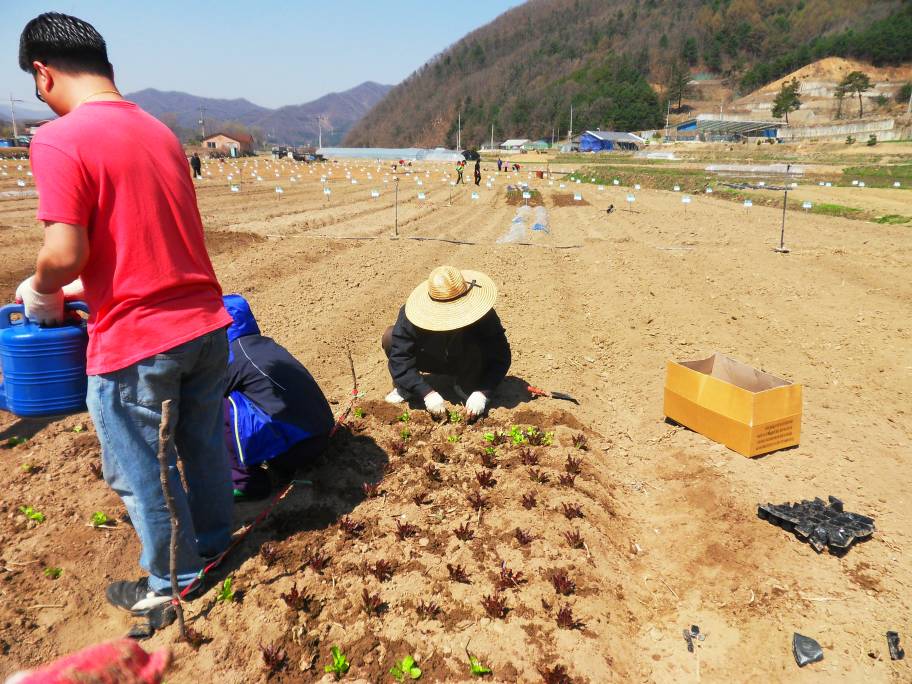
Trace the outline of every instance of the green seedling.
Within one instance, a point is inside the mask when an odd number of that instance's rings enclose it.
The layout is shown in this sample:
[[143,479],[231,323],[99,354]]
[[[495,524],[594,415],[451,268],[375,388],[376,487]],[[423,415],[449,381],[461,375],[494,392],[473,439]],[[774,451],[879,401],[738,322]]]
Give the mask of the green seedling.
[[458,410],[448,410],[448,417],[449,423],[454,424],[458,424],[462,422],[462,416]]
[[108,516],[104,512],[98,511],[93,513],[91,517],[91,523],[93,527],[98,527],[109,524],[110,520]]
[[471,675],[477,677],[488,675],[492,673],[491,669],[483,665],[475,656],[468,654]]
[[83,425],[79,424],[72,428],[72,432],[76,433],[80,433],[84,431],[85,431],[85,427]]
[[410,420],[410,414],[408,410],[406,410],[399,416],[398,417],[398,421],[401,422],[408,424]]
[[526,436],[523,431],[521,427],[515,425],[511,427],[509,434],[510,439],[513,445],[516,446],[523,444],[526,440]]
[[412,435],[411,431],[407,428],[403,428],[400,432],[400,436],[403,441],[406,441],[410,439]]
[[52,580],[57,580],[61,576],[63,571],[62,568],[58,567],[50,566],[52,567],[46,567],[43,572],[46,577]]
[[496,454],[496,448],[492,446],[489,446],[484,448],[484,453],[488,455],[492,456]]
[[6,441],[6,446],[10,448],[26,443],[27,439],[22,437],[14,436],[10,436]]
[[219,589],[216,599],[217,602],[230,603],[235,601],[235,592],[232,587],[233,581],[232,577],[230,576],[224,580]]
[[23,472],[27,474],[32,474],[40,471],[40,466],[35,465],[30,463],[23,463],[20,467]]
[[406,681],[407,679],[414,680],[420,679],[422,672],[417,666],[414,658],[410,655],[404,657],[401,661],[397,662],[389,672],[392,677],[398,682]]
[[361,419],[365,417],[365,413],[363,408],[359,407],[357,407],[356,409],[355,407],[353,414],[356,419]]
[[19,511],[24,514],[27,519],[37,521],[35,522],[41,523],[46,520],[46,516],[42,513],[36,510],[31,506],[20,506]]
[[456,443],[460,442],[461,438],[462,437],[458,434],[453,434],[446,437],[448,443]]
[[493,432],[487,432],[486,434],[485,432],[483,437],[486,442],[492,443],[494,442],[496,438],[496,434]]
[[350,668],[350,663],[348,659],[338,646],[331,647],[332,664],[324,666],[325,673],[332,673],[337,681],[341,679],[343,675],[347,673]]

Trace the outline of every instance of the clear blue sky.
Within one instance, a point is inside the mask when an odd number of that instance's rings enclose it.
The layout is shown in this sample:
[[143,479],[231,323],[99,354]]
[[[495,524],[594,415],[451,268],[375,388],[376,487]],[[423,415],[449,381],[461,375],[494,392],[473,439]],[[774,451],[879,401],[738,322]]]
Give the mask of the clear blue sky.
[[263,106],[272,107],[309,101],[329,92],[345,90],[367,80],[395,85],[427,60],[475,28],[486,23],[522,0],[466,0],[454,2],[403,0],[280,1],[276,0],[58,0],[52,4],[25,0],[0,0],[3,9],[0,24],[0,97],[6,101],[10,93],[26,101],[16,106],[41,112],[30,77],[18,69],[18,38],[27,20],[47,10],[76,15],[94,25],[105,38],[120,88],[125,93],[149,87],[165,90],[177,90],[208,97],[243,97]]

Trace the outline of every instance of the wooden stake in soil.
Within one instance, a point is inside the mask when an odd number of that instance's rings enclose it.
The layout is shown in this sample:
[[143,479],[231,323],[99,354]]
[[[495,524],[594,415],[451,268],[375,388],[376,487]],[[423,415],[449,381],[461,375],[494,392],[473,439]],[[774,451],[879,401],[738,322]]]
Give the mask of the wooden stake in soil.
[[169,571],[171,580],[172,598],[172,604],[176,611],[179,629],[179,636],[181,640],[186,640],[186,630],[180,597],[180,592],[177,579],[177,543],[179,532],[179,521],[174,500],[171,492],[168,474],[167,452],[173,438],[173,432],[171,428],[171,399],[163,401],[159,435],[159,445],[158,456],[161,485],[170,517],[171,526]]

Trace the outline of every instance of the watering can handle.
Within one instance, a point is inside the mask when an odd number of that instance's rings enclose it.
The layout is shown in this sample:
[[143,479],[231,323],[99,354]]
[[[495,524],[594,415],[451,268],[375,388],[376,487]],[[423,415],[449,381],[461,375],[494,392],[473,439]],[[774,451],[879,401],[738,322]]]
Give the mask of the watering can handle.
[[[27,320],[24,313],[24,305],[20,304],[10,304],[0,308],[0,330],[8,328],[15,324],[11,319],[12,315],[17,314],[22,314],[23,320]],[[89,312],[88,306],[85,302],[79,301],[65,302],[65,311],[81,311],[88,314]]]

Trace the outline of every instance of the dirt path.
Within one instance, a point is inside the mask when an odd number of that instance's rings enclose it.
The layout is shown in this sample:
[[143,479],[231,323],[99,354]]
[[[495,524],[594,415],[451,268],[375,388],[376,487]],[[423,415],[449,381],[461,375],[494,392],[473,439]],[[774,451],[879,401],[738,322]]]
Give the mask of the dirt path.
[[[909,661],[890,662],[883,633],[897,629],[908,646],[912,572],[903,551],[910,547],[909,405],[912,388],[910,245],[908,228],[809,215],[787,234],[791,255],[777,255],[779,211],[697,197],[685,211],[677,193],[640,190],[632,211],[625,211],[627,188],[583,188],[590,206],[554,207],[558,186],[532,182],[543,194],[551,231],[528,236],[534,245],[498,244],[517,211],[502,200],[505,185],[528,177],[500,176],[473,201],[470,188],[449,189],[441,166],[422,177],[428,198],[419,202],[414,177],[400,179],[399,240],[393,240],[392,190],[374,166],[352,164],[353,186],[337,164],[328,206],[316,173],[279,181],[286,192],[277,197],[271,178],[230,193],[227,182],[203,181],[198,194],[223,288],[247,295],[263,329],[301,358],[340,409],[351,387],[344,347],[352,348],[368,415],[344,435],[305,487],[281,504],[280,516],[246,543],[227,567],[246,596],[238,606],[214,604],[214,590],[190,606],[197,627],[213,640],[196,653],[179,644],[172,681],[258,682],[264,677],[258,644],[279,641],[289,653],[287,669],[272,681],[318,680],[335,642],[352,658],[352,675],[378,682],[396,656],[418,654],[429,681],[468,681],[464,645],[494,670],[496,681],[539,681],[538,669],[547,662],[566,664],[575,681],[725,682],[730,681],[909,681]],[[129,528],[101,532],[84,526],[94,509],[120,514],[120,503],[89,470],[99,451],[86,416],[33,425],[3,414],[0,435],[30,438],[2,452],[3,517],[0,521],[0,644],[6,654],[0,673],[126,631],[129,620],[102,604],[106,580],[135,575],[136,542]],[[414,285],[440,262],[484,270],[500,285],[498,306],[513,348],[511,379],[484,426],[433,426],[417,413],[405,455],[393,454],[401,425],[379,400],[390,387],[378,339]],[[752,461],[662,420],[662,387],[666,360],[703,358],[717,350],[805,385],[802,446]],[[756,518],[756,505],[830,495],[877,521],[875,538],[841,558],[817,554],[790,535]],[[537,449],[548,485],[531,483],[519,449],[500,445],[490,504],[479,520],[464,495],[476,488],[484,433],[517,424],[555,431],[555,446]],[[0,201],[0,251],[13,271],[27,272],[40,237],[31,224],[35,200]],[[479,601],[492,593],[502,561],[528,581],[505,592],[510,610],[505,620],[487,618]],[[799,671],[789,651],[794,631],[819,639],[826,660]],[[521,398],[523,382],[574,393],[582,405]],[[279,596],[294,584],[312,594],[320,610],[291,613]],[[558,598],[548,578],[556,568],[576,578],[577,593]],[[363,615],[362,589],[377,592],[390,606],[381,618]],[[567,456],[583,458],[583,470],[572,489],[557,484]],[[447,453],[441,483],[428,482],[424,472],[435,445]],[[367,524],[365,536],[348,540],[335,522],[341,513]],[[381,558],[396,561],[394,579],[380,583],[364,569]],[[16,515],[25,503],[46,512],[49,520],[30,529]],[[585,627],[560,630],[554,615],[566,603]],[[414,615],[418,600],[438,600],[443,616],[429,620]],[[464,565],[473,579],[469,586],[448,581],[445,562]],[[280,544],[280,560],[270,567],[256,551],[266,539]],[[707,638],[688,654],[681,632],[697,623]],[[396,540],[394,520],[413,522],[422,531],[408,542]],[[317,549],[332,557],[322,574],[301,566]],[[364,499],[359,486],[384,474],[380,499]],[[458,543],[451,530],[468,520],[476,539]],[[524,548],[511,535],[518,525],[540,537]],[[585,518],[565,520],[560,506],[577,501]],[[579,530],[587,548],[569,549],[563,534]],[[589,450],[581,453],[570,442],[580,431],[588,436]],[[50,564],[65,569],[56,583],[41,576]],[[172,641],[172,627],[151,640],[152,647]],[[520,497],[534,490],[537,508],[519,506]],[[473,244],[407,240],[411,235]],[[23,463],[40,464],[41,472],[26,474]],[[428,488],[431,504],[412,501]],[[7,298],[18,280],[2,283]]]

